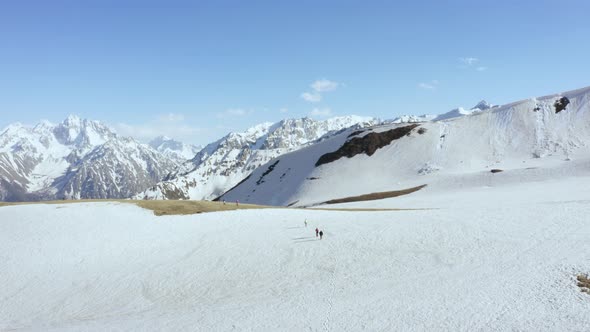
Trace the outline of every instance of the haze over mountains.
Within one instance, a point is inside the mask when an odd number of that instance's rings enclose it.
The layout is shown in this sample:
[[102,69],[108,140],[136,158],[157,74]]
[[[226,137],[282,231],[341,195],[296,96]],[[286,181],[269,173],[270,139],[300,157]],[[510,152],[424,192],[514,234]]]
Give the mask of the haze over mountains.
[[[427,190],[435,190],[437,183],[456,181],[465,175],[485,172],[491,168],[528,169],[527,176],[533,173],[530,169],[541,159],[569,160],[590,142],[588,100],[588,88],[578,90],[497,106],[482,101],[469,110],[458,108],[440,115],[402,116],[388,122],[373,118],[352,116],[340,117],[319,121],[308,118],[288,119],[274,123],[263,123],[240,133],[231,133],[203,148],[160,136],[147,144],[118,135],[104,124],[71,116],[58,125],[44,121],[31,128],[17,123],[9,126],[0,132],[0,201],[100,198],[172,199],[214,199],[234,188],[221,199],[276,205],[300,205],[317,204],[330,199],[407,188],[429,183]],[[316,166],[320,157],[344,148],[343,157],[328,163]],[[381,136],[398,128],[408,128],[407,135],[384,142]],[[572,101],[562,113],[556,113],[555,104],[564,95]],[[367,155],[367,146],[375,145],[371,154]]]
[[174,159],[180,163],[193,158],[203,147],[195,145],[182,143],[166,136],[158,136],[149,142],[149,146],[161,153],[172,159]]

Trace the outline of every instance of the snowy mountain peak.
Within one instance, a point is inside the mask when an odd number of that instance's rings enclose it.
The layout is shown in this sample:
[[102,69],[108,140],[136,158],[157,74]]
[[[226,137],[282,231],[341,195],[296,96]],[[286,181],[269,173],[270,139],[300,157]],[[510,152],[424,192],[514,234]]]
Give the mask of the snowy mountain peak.
[[346,115],[348,116],[343,116],[335,117],[324,120],[324,122],[333,124],[348,125],[353,125],[359,123],[375,121],[376,119],[372,117],[366,117],[354,115]]
[[49,135],[51,133],[55,126],[54,124],[46,120],[43,120],[37,124],[33,129],[33,132],[41,134]]
[[158,136],[152,140],[148,143],[152,148],[174,160],[181,163],[193,158],[202,148],[201,146],[192,145],[183,143],[166,136]]
[[428,115],[426,114],[418,116],[416,115],[402,115],[398,117],[391,121],[391,123],[414,123],[432,121],[438,121],[451,119],[461,117],[490,109],[497,106],[493,105],[484,100],[482,100],[469,110],[464,109],[463,107],[459,107],[448,112],[442,114],[434,115]]
[[148,144],[149,145],[154,148],[156,148],[163,144],[167,143],[168,142],[174,141],[174,140],[167,136],[158,136],[150,141]]
[[469,115],[473,112],[467,110],[462,107],[459,107],[446,113],[437,116],[435,120],[439,121],[440,120],[444,120],[461,117],[465,115]]
[[37,128],[37,127],[42,128],[40,127],[45,128],[53,127],[56,125],[54,124],[48,120],[42,120],[34,127]]
[[472,106],[471,110],[475,110],[478,109],[483,111],[489,109],[493,107],[493,105],[484,100],[481,100],[480,102],[473,107]]
[[[272,122],[266,122],[259,124],[249,128],[245,131],[242,133],[248,136],[253,135],[258,137],[259,136],[267,132],[273,124]],[[241,134],[239,133],[233,133],[239,135]]]
[[494,107],[496,107],[484,100],[482,100],[469,110],[464,109],[463,107],[459,107],[450,111],[446,113],[441,114],[437,116],[432,120],[437,121],[452,119],[465,116],[480,112],[485,111]]
[[423,114],[425,115],[403,115],[392,120],[391,123],[396,123],[394,124],[403,123],[416,123],[429,121],[435,118],[437,116],[433,115],[429,115]]
[[9,125],[0,131],[0,134],[3,135],[10,133],[14,133],[16,132],[23,127],[21,123],[17,122]]
[[64,125],[69,126],[75,126],[80,127],[82,122],[81,118],[76,115],[70,114],[63,122]]
[[105,143],[105,142],[117,135],[108,127],[100,122],[80,118],[74,115],[70,115],[61,123],[56,126],[53,130],[56,137],[62,144],[70,145],[74,145],[80,148],[87,148]]

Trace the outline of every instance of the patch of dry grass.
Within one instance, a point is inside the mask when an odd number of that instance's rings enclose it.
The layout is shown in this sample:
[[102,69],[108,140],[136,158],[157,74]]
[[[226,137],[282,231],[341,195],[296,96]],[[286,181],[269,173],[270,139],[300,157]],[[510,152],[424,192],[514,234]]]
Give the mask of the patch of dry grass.
[[388,198],[396,197],[409,194],[417,191],[427,186],[425,185],[427,184],[415,187],[402,190],[394,191],[380,192],[362,195],[330,200],[320,204],[334,204],[354,202],[363,201],[376,200]]
[[264,206],[240,203],[238,207],[235,203],[227,203],[206,201],[176,200],[108,200],[94,199],[92,200],[70,200],[52,201],[30,202],[0,202],[0,207],[4,206],[17,205],[40,204],[69,204],[95,202],[116,202],[121,203],[134,204],[145,209],[152,210],[156,216],[171,215],[184,215],[208,212],[227,211],[241,209],[254,209],[269,208],[268,206]]
[[229,203],[223,204],[222,202],[202,201],[190,201],[186,200],[182,201],[174,201],[170,200],[166,201],[150,200],[143,200],[141,201],[130,201],[141,207],[154,211],[154,214],[158,216],[167,215],[183,215],[207,212],[213,212],[234,210],[241,209],[254,209],[269,208],[268,206],[264,206],[240,203],[238,207],[235,203]]
[[[164,201],[158,200],[116,200],[112,199],[106,200],[95,199],[93,200],[73,200],[51,201],[27,202],[0,202],[0,206],[40,204],[69,204],[93,202],[112,202],[134,204],[146,209],[152,210],[156,216],[171,215],[186,215],[210,212],[227,211],[241,209],[255,209],[274,208],[301,209],[299,208],[294,208],[275,206],[265,206],[240,203],[238,207],[233,203],[226,203],[225,205],[221,202],[210,201],[168,200]],[[364,212],[423,210],[428,210],[417,208],[418,209],[382,208],[313,208],[313,210],[334,211],[346,211],[353,212],[364,211]]]
[[582,292],[589,293],[590,295],[590,280],[588,277],[588,275],[579,274],[577,277],[578,284],[577,282],[577,284],[580,288]]

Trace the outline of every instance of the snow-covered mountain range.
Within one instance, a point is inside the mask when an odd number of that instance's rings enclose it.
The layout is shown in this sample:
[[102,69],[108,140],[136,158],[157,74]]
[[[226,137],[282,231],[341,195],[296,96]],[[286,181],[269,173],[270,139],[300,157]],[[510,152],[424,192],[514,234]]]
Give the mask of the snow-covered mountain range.
[[222,194],[240,182],[253,171],[261,165],[276,157],[312,144],[318,140],[325,139],[336,132],[348,128],[358,129],[381,123],[379,119],[354,116],[346,116],[319,121],[308,118],[294,119],[289,119],[274,123],[264,123],[253,127],[241,133],[230,133],[221,139],[206,146],[191,160],[183,165],[163,181],[142,193],[134,197],[138,199],[212,199]]
[[239,133],[231,133],[203,148],[178,142],[166,137],[159,137],[146,144],[122,137],[101,123],[71,116],[61,123],[55,125],[45,121],[31,128],[16,123],[0,131],[0,200],[30,200],[98,198],[173,199],[222,199],[265,204],[288,205],[313,205],[335,198],[408,188],[428,183],[426,191],[435,188],[437,183],[458,181],[453,175],[483,172],[492,168],[533,170],[541,159],[571,160],[590,143],[589,87],[578,90],[496,106],[483,101],[469,110],[458,108],[440,115],[402,116],[390,121],[353,116],[341,117],[318,121],[307,118],[285,120],[275,123],[263,123]]
[[248,178],[219,199],[261,204],[305,206],[319,204],[331,200],[407,189],[427,185],[422,191],[451,190],[489,182],[491,175],[503,180],[516,177],[532,179],[550,174],[566,174],[587,164],[590,160],[590,87],[560,94],[525,100],[495,107],[483,102],[470,110],[457,109],[424,122],[418,122],[413,119],[378,125],[360,130],[349,129],[318,143],[273,159],[253,172]]
[[55,124],[44,121],[31,128],[17,123],[9,126],[0,133],[0,200],[22,201],[27,200],[100,198],[125,198],[152,185],[174,170],[179,163],[146,145],[139,143],[131,138],[120,137],[100,122],[81,119],[75,116],[70,116],[61,123]]

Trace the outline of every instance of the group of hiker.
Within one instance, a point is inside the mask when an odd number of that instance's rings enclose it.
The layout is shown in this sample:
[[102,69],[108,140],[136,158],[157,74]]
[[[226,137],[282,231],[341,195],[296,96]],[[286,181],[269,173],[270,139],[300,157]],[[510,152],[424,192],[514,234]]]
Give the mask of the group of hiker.
[[[316,227],[315,231],[316,235],[316,239],[318,236],[320,239],[320,241],[323,237],[323,230],[320,230],[320,229]],[[307,220],[304,221],[305,227],[307,227]]]

